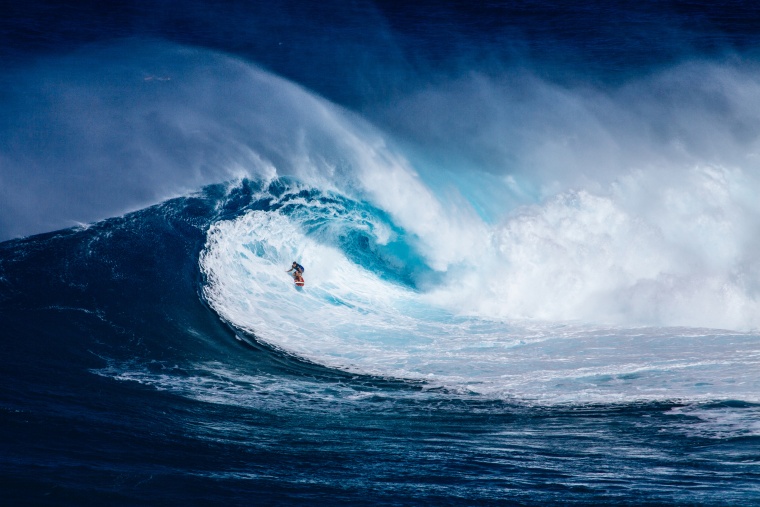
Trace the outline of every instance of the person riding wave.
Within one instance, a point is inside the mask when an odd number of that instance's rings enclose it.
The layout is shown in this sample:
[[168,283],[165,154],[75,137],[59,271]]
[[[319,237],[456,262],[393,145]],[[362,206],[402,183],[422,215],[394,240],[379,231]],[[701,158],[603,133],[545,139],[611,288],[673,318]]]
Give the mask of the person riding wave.
[[304,267],[296,262],[294,260],[290,269],[285,272],[289,272],[288,273],[295,270],[294,275],[294,277],[297,273],[298,275],[302,275],[304,271]]
[[292,270],[295,283],[302,286],[304,284],[304,280],[302,274],[304,271],[304,267],[296,262],[294,260],[291,267],[287,272],[290,273]]

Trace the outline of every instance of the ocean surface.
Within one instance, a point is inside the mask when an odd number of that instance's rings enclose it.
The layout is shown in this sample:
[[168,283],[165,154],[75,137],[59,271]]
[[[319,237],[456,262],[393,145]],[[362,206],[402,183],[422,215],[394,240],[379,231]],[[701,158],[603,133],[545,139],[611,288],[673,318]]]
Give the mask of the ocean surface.
[[[150,0],[143,2],[7,2],[0,10],[0,505],[228,505],[685,505],[729,506],[760,505],[760,52],[760,5],[753,2],[662,1],[560,2],[234,2]],[[305,266],[305,287],[297,288],[286,271],[294,260]]]

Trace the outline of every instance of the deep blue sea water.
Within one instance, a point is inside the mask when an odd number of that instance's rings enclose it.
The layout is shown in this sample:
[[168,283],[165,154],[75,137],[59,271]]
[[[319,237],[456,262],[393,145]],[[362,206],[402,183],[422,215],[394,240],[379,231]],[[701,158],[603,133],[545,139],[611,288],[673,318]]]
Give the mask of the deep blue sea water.
[[[749,2],[377,2],[32,2],[3,5],[0,20],[0,406],[0,505],[760,505],[760,231],[760,58],[760,8]],[[306,266],[304,289],[296,288],[285,271],[294,259]]]

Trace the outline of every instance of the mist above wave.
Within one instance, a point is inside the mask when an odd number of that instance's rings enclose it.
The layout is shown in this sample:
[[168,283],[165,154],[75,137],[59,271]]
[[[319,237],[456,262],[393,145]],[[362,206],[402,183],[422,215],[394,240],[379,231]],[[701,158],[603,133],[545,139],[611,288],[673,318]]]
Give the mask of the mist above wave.
[[[383,210],[406,235],[405,242],[438,277],[416,281],[434,303],[469,314],[493,317],[591,321],[632,325],[684,325],[748,329],[757,327],[760,266],[755,256],[760,229],[758,149],[760,89],[755,65],[741,61],[687,63],[613,87],[588,83],[560,84],[539,79],[526,68],[507,70],[500,76],[474,74],[421,87],[389,106],[368,111],[363,119],[247,62],[211,52],[154,42],[127,41],[62,57],[46,59],[12,73],[3,108],[9,112],[3,132],[9,141],[0,153],[4,198],[1,229],[5,238],[117,214],[214,183],[245,178],[266,182],[288,175],[323,191],[333,190]],[[378,121],[387,131],[374,127],[366,118]]]
[[425,182],[451,202],[467,201],[479,212],[478,237],[466,261],[447,266],[448,282],[434,291],[438,301],[472,314],[504,318],[530,318],[603,322],[627,325],[701,326],[746,329],[758,328],[759,266],[755,259],[760,229],[760,205],[754,196],[760,188],[758,157],[760,146],[760,87],[756,85],[757,66],[748,61],[690,62],[613,87],[584,83],[568,85],[547,82],[522,69],[498,79],[476,74],[418,92],[381,113],[382,121],[412,139],[409,153]]
[[393,173],[404,189],[413,184],[414,174],[408,167],[396,170],[405,161],[385,146],[383,137],[365,121],[307,91],[252,64],[214,52],[164,43],[128,40],[108,45],[91,47],[65,56],[42,58],[24,68],[5,71],[0,106],[5,116],[0,133],[5,140],[0,149],[0,176],[3,194],[3,211],[0,215],[0,239],[40,232],[117,215],[200,189],[205,185],[244,178],[267,179],[290,174],[324,187],[363,188],[360,179],[375,177],[373,170]]

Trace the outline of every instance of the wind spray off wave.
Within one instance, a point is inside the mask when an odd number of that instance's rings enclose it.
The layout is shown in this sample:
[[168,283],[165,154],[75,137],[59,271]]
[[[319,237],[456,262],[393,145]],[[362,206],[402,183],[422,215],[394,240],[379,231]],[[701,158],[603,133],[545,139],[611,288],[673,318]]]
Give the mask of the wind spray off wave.
[[[760,326],[760,264],[755,253],[760,245],[760,171],[757,165],[760,93],[757,67],[730,62],[686,64],[618,86],[564,85],[548,82],[519,67],[491,77],[476,74],[422,88],[392,105],[358,116],[250,63],[212,52],[166,44],[124,41],[18,71],[8,82],[17,84],[7,93],[9,142],[0,155],[7,209],[0,218],[5,236],[38,231],[53,223],[84,222],[194,191],[207,184],[246,178],[265,182],[289,175],[312,187],[375,206],[404,235],[403,246],[415,253],[416,264],[405,269],[434,305],[477,317],[591,322],[622,325],[697,326],[749,330]],[[40,138],[50,149],[40,152],[22,141],[22,133],[36,130],[30,119],[42,115],[56,139]],[[26,114],[37,101],[55,96],[49,111]],[[27,205],[40,194],[47,197],[30,215]],[[118,139],[121,151],[111,149]]]

